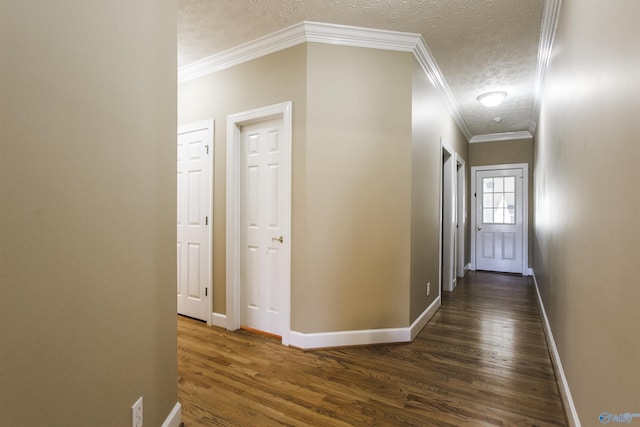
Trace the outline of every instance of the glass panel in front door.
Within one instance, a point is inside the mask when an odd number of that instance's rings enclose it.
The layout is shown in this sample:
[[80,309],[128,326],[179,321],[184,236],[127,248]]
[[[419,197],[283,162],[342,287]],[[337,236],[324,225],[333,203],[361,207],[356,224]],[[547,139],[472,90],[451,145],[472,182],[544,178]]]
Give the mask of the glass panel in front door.
[[515,197],[515,176],[506,176],[504,177],[495,177],[483,178],[482,186],[483,190],[482,207],[482,220],[484,224],[516,224]]

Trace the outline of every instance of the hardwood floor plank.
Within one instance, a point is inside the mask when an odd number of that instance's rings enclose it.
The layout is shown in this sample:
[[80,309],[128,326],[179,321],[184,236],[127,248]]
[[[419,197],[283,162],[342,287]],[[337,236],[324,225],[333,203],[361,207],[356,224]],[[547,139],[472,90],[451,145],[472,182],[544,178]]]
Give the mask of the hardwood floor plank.
[[442,306],[431,321],[412,343],[333,349],[306,352],[282,346],[277,339],[244,331],[230,332],[178,316],[178,389],[185,427],[206,426],[355,426],[375,425],[408,426],[564,426],[566,423],[530,279],[517,276],[474,272],[462,279],[456,291],[442,295]]

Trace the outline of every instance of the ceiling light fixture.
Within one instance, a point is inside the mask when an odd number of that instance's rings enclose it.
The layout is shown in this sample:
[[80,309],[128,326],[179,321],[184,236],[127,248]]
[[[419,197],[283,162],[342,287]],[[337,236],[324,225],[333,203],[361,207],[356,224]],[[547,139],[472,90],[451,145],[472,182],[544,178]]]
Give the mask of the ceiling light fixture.
[[499,105],[503,100],[506,97],[507,93],[502,91],[496,91],[492,92],[484,93],[477,98],[484,106],[489,107],[493,107]]

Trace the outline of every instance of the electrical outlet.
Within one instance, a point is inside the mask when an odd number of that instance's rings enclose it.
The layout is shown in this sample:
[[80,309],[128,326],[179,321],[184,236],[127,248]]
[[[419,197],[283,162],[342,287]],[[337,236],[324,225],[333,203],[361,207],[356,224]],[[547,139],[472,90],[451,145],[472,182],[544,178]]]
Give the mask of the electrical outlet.
[[134,404],[132,407],[132,427],[143,427],[143,397],[141,396]]
[[426,295],[429,296],[430,294],[430,283],[429,281],[426,285]]

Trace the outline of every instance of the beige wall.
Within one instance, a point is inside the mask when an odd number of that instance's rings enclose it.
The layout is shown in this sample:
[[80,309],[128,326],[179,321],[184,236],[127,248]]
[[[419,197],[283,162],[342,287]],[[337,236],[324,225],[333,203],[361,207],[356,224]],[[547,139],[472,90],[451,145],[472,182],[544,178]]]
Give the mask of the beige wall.
[[283,101],[293,100],[292,313],[292,330],[307,333],[329,331],[407,326],[409,269],[410,183],[411,99],[411,54],[309,43],[295,47],[180,85],[179,90],[179,123],[184,124],[210,118],[215,120],[214,248],[214,311],[225,314],[225,211],[226,117],[230,114]]
[[638,339],[640,292],[636,267],[640,262],[640,197],[636,187],[640,181],[638,130],[640,111],[640,59],[637,18],[640,14],[640,3],[634,0],[617,0],[614,7],[598,0],[564,0],[544,92],[540,120],[535,141],[535,240],[534,269],[562,362],[582,425],[599,425],[598,414],[604,411],[614,413],[637,412],[640,393],[640,343]]
[[[528,164],[529,169],[528,184],[528,225],[529,223],[528,237],[529,267],[533,266],[533,238],[534,184],[533,175],[534,171],[533,156],[533,138],[525,139],[478,143],[469,144],[469,148],[470,166],[483,166],[505,164],[524,163]],[[471,195],[475,194],[472,188]]]
[[293,300],[293,327],[304,332],[334,331],[408,326],[407,316],[409,275],[411,103],[411,54],[370,49],[313,44],[309,45],[307,77],[308,108],[306,204],[306,246],[305,275],[298,278]]
[[[440,198],[441,186],[440,177],[442,166],[441,137],[465,160],[467,183],[468,188],[469,167],[468,154],[468,143],[447,111],[436,89],[429,81],[417,62],[413,60],[412,83],[412,134],[411,157],[411,255],[410,322],[414,321],[439,294],[440,246]],[[427,298],[425,287],[427,282],[431,282],[431,293]],[[468,248],[469,240],[467,236],[466,244]]]
[[58,0],[54,2],[22,0],[2,2],[0,18],[0,116],[2,133],[0,151],[0,327],[2,342],[0,353],[0,426],[131,426],[131,405],[143,395],[145,426],[160,426],[177,401],[175,297],[175,231],[176,1],[133,0],[112,2]]

